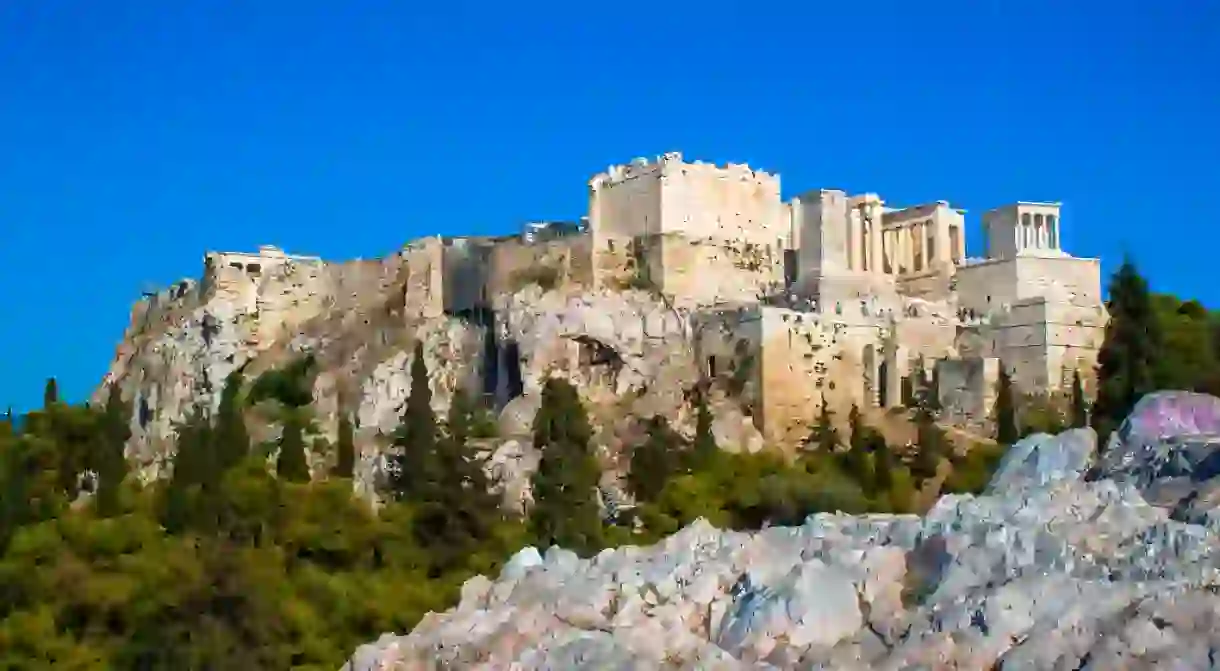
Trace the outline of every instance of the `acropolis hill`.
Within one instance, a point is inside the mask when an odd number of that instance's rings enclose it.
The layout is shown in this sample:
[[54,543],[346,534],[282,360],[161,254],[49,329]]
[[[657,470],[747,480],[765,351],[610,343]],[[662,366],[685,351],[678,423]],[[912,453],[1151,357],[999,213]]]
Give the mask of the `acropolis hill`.
[[520,460],[541,381],[558,374],[576,382],[590,409],[607,462],[639,419],[663,413],[681,426],[689,420],[689,391],[700,378],[712,383],[718,439],[728,449],[790,448],[806,436],[824,395],[833,407],[886,408],[902,404],[917,370],[928,371],[940,400],[943,421],[971,429],[986,423],[1001,364],[1024,393],[1060,391],[1078,370],[1089,387],[1106,317],[1101,299],[1099,262],[1063,252],[1059,203],[1017,201],[981,214],[985,258],[966,258],[966,212],[944,201],[896,207],[874,194],[815,189],[782,201],[779,176],[738,164],[719,166],[668,154],[613,167],[589,180],[589,212],[577,222],[535,222],[513,237],[425,237],[382,259],[331,263],[266,246],[253,253],[207,253],[201,280],[186,280],[139,301],[106,380],[117,380],[136,408],[130,451],[155,471],[156,457],[171,448],[173,425],[195,401],[215,405],[223,378],[240,365],[250,377],[311,352],[321,365],[313,388],[320,432],[332,436],[340,407],[357,419],[366,475],[375,470],[382,437],[395,426],[408,387],[407,364],[414,341],[423,340],[438,410],[459,390],[482,394],[500,414],[499,462],[507,470]]

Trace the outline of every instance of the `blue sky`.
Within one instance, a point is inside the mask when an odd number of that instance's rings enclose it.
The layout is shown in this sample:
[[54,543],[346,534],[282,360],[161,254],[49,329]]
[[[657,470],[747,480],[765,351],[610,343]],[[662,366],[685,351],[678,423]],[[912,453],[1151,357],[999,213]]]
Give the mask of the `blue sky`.
[[8,297],[0,332],[0,402],[26,408],[39,402],[44,377],[55,374],[67,399],[82,399],[104,374],[140,289],[198,274],[205,249],[250,250],[263,243],[336,259],[379,256],[420,235],[507,232],[528,219],[577,217],[585,211],[587,178],[609,164],[680,149],[690,158],[747,163],[781,173],[786,196],[818,187],[877,191],[893,205],[946,199],[967,210],[971,246],[977,252],[979,212],[1018,199],[1063,201],[1063,243],[1077,255],[1100,256],[1112,270],[1125,250],[1134,254],[1155,287],[1220,305],[1213,250],[1219,241],[1211,201],[1220,189],[1220,4],[1198,0],[1167,2],[785,2],[526,3],[373,1],[313,2],[8,0],[0,3],[0,286]]

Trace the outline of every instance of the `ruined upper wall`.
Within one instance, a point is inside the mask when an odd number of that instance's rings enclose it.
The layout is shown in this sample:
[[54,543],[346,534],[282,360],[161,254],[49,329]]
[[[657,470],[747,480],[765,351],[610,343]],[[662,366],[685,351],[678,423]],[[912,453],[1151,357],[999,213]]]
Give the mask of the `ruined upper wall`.
[[653,160],[639,159],[629,164],[614,166],[590,180],[589,226],[596,239],[612,237],[628,238],[640,236],[677,233],[696,238],[743,240],[785,248],[790,238],[788,222],[783,215],[778,176],[740,164],[715,165],[698,161],[687,163],[679,152],[670,152]]

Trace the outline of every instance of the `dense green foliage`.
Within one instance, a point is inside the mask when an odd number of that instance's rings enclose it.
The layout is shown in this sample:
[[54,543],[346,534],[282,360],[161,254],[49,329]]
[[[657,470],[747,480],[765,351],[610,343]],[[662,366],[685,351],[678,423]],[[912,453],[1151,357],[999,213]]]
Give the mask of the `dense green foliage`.
[[1121,422],[1141,396],[1156,389],[1156,357],[1163,354],[1164,344],[1162,325],[1157,318],[1146,281],[1139,274],[1133,261],[1126,259],[1109,284],[1109,301],[1110,323],[1098,355],[1098,387],[1093,409],[1092,424],[1103,441]]
[[[939,492],[981,493],[1009,443],[1032,432],[1091,422],[1109,428],[1143,391],[1165,387],[1215,391],[1220,380],[1220,320],[1196,303],[1147,294],[1147,286],[1129,263],[1113,279],[1110,310],[1116,315],[1099,365],[1098,400],[1092,408],[1079,375],[1061,400],[1023,396],[1004,375],[995,411],[1001,440],[961,452],[937,423],[932,380],[921,370],[907,383],[917,438],[912,445],[893,445],[853,406],[841,436],[828,406],[818,411],[808,448],[795,455],[732,453],[718,449],[707,382],[693,389],[694,432],[685,438],[662,416],[644,419],[625,482],[637,505],[621,511],[601,499],[602,471],[594,429],[575,389],[558,379],[546,382],[533,429],[542,462],[533,477],[533,505],[523,518],[503,511],[490,489],[478,446],[495,431],[493,413],[459,393],[442,420],[433,413],[428,371],[418,345],[411,360],[411,391],[391,446],[392,468],[379,509],[353,496],[357,454],[352,417],[341,413],[333,463],[305,438],[317,432],[309,395],[312,361],[304,359],[246,382],[240,369],[227,378],[216,410],[194,407],[178,427],[177,453],[159,481],[140,483],[122,455],[134,411],[113,386],[100,406],[64,404],[49,379],[43,408],[16,418],[0,417],[0,669],[337,669],[356,646],[387,631],[407,631],[426,611],[451,608],[466,577],[491,572],[521,545],[557,543],[587,555],[614,544],[651,542],[702,516],[717,525],[743,529],[798,523],[816,511],[914,512]],[[256,415],[279,424],[279,440],[255,450],[247,424]]]
[[994,414],[996,429],[995,439],[1001,445],[1011,445],[1020,437],[1017,422],[1016,393],[1009,372],[1001,361],[998,376]]

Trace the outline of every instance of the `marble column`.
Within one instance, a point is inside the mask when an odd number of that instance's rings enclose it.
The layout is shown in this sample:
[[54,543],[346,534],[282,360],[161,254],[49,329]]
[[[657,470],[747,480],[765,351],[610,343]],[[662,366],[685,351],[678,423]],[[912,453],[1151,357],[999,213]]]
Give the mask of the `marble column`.
[[870,216],[872,220],[871,252],[875,263],[871,267],[875,274],[884,274],[884,254],[882,240],[883,231],[882,228],[882,216],[880,203],[872,203],[870,206]]

